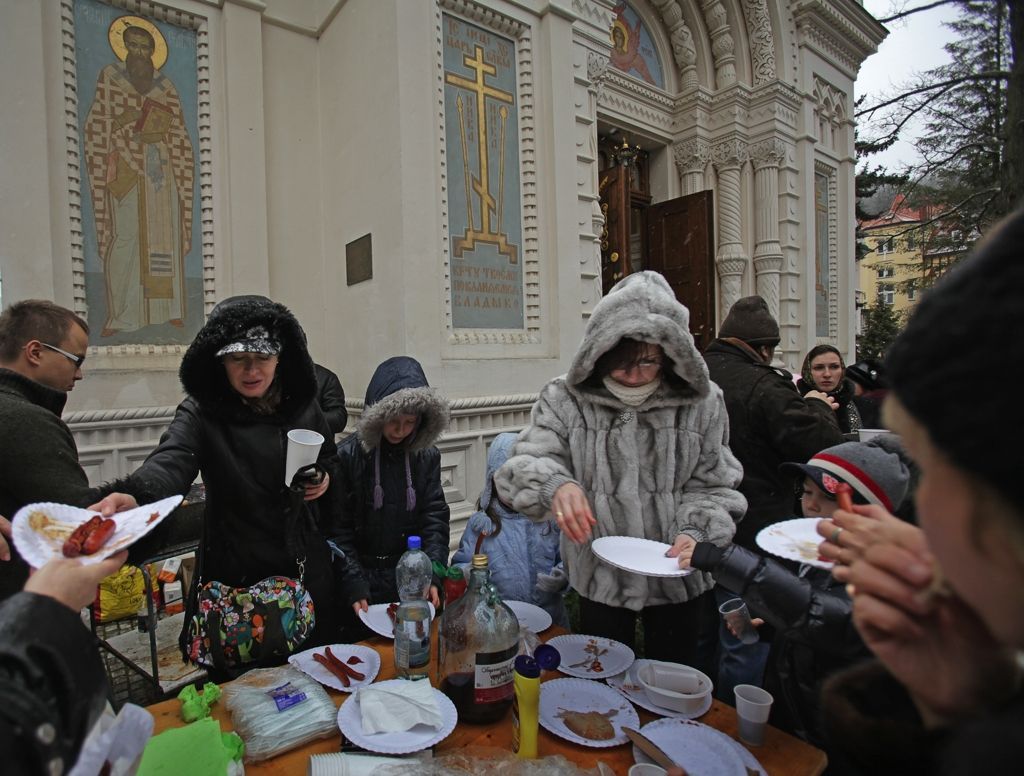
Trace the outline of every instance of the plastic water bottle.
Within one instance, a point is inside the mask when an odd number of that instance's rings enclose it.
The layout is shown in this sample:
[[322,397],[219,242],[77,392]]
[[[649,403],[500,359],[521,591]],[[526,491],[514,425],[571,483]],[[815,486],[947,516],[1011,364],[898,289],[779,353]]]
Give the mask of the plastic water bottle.
[[400,601],[396,615],[394,652],[396,672],[400,678],[419,679],[427,677],[430,652],[431,614],[427,599],[432,576],[432,565],[430,559],[421,549],[421,540],[419,536],[409,536],[408,549],[401,557],[396,568],[396,580]]

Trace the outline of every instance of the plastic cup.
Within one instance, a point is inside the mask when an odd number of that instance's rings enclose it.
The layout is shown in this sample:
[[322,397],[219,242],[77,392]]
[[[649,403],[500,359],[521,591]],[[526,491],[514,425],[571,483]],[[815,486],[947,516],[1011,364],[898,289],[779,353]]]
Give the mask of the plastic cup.
[[285,486],[290,487],[295,474],[300,469],[316,462],[324,441],[324,436],[315,431],[303,429],[292,429],[287,434],[288,442],[287,446],[285,472]]
[[744,743],[753,746],[759,746],[763,744],[765,731],[773,699],[772,695],[761,688],[751,685],[741,684],[734,687],[735,697],[735,705],[738,717],[738,731],[740,740]]
[[668,772],[659,766],[647,763],[639,763],[629,767],[628,776],[664,776]]
[[719,607],[719,611],[729,630],[742,644],[752,644],[759,641],[759,635],[757,629],[752,622],[747,605],[742,599],[737,597],[728,600]]

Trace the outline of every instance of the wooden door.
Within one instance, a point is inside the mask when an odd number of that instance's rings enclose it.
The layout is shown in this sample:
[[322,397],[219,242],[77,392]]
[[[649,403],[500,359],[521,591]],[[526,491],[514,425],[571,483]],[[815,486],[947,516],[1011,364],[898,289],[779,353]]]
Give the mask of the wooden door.
[[601,206],[605,221],[601,244],[602,270],[602,285],[603,293],[607,293],[616,282],[630,272],[628,247],[629,233],[629,202],[628,175],[622,166],[615,165],[601,171],[599,189]]
[[704,191],[652,205],[646,210],[647,228],[647,254],[645,268],[662,273],[675,292],[677,299],[690,310],[690,328],[699,349],[703,350],[715,338],[715,301],[712,191]]

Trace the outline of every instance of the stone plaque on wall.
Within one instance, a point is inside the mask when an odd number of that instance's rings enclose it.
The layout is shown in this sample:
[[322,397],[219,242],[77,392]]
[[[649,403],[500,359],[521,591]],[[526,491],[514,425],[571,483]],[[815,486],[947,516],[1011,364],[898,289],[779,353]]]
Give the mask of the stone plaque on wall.
[[445,144],[449,178],[448,216],[451,256],[451,308],[454,328],[492,329],[523,329],[524,321],[522,246],[523,242],[515,40],[446,13],[442,19],[445,119]]

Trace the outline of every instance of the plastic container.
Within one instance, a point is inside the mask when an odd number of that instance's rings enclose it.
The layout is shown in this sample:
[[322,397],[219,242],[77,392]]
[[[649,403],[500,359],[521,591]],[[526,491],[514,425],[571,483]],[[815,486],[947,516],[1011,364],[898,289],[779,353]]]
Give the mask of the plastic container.
[[526,655],[520,655],[515,659],[514,688],[514,697],[512,709],[513,732],[512,739],[512,750],[520,759],[535,759],[538,753],[539,699],[541,667],[535,659]]
[[468,583],[462,570],[457,566],[452,566],[447,571],[443,580],[445,606],[449,606],[459,599],[465,593],[468,588]]
[[457,708],[460,722],[484,723],[497,721],[505,715],[511,705],[514,692],[514,661],[518,651],[519,626],[517,618],[510,608],[502,602],[497,590],[490,582],[487,555],[474,554],[467,593],[445,610],[440,622],[438,673],[439,687],[452,701]]
[[396,612],[394,656],[397,677],[408,679],[427,679],[430,655],[431,623],[431,611],[426,599],[432,576],[432,566],[429,557],[420,549],[421,541],[419,536],[409,536],[408,549],[401,557],[396,568],[396,583],[401,601]]
[[710,678],[696,669],[684,665],[657,661],[650,661],[639,668],[636,675],[652,703],[665,708],[684,713],[695,713],[700,710],[713,688]]

